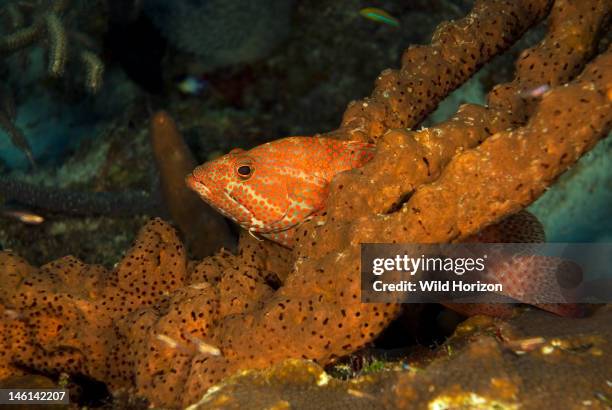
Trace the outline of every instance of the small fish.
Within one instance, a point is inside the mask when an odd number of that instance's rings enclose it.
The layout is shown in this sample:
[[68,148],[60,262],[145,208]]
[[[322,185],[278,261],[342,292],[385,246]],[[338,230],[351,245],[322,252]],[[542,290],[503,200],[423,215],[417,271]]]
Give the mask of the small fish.
[[44,222],[45,220],[43,216],[34,213],[29,211],[24,210],[12,209],[3,209],[1,212],[3,216],[15,219],[25,224],[32,225],[38,225]]
[[400,23],[398,19],[392,16],[387,12],[381,9],[373,7],[369,7],[359,10],[360,15],[368,19],[381,23],[389,25],[393,27],[399,27]]
[[187,75],[178,80],[177,87],[181,93],[188,95],[198,96],[202,94],[204,90],[208,88],[208,83],[205,79],[200,76],[191,75]]

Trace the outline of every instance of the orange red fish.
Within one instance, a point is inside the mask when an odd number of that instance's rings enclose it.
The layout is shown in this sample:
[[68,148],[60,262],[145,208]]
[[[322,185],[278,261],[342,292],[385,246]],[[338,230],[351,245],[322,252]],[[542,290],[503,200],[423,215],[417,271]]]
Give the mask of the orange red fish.
[[186,179],[188,186],[200,195],[202,199],[251,233],[271,239],[288,247],[292,247],[295,228],[325,206],[329,184],[334,176],[341,172],[362,166],[372,158],[375,150],[374,145],[361,142],[309,137],[289,137],[258,146],[248,151],[236,149],[224,156],[199,166]]

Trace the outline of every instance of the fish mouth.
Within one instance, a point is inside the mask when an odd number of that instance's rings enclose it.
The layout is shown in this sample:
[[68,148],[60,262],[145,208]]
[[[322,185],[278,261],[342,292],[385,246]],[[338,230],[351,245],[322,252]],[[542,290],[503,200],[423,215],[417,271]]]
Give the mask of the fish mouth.
[[197,193],[204,198],[208,199],[211,195],[211,190],[206,185],[199,181],[197,179],[193,173],[191,173],[186,176],[185,181],[188,187]]
[[207,198],[210,198],[212,192],[211,191],[205,184],[198,182],[197,183],[197,188],[200,193]]
[[191,172],[185,176],[185,182],[188,187],[192,189],[195,189],[196,184],[198,183],[193,172]]

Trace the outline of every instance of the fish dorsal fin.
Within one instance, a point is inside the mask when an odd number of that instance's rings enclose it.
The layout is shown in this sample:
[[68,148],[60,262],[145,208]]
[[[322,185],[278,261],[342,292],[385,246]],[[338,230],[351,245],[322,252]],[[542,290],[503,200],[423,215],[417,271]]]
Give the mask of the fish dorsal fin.
[[349,155],[351,166],[354,168],[363,166],[373,158],[376,150],[376,145],[370,143],[358,141],[348,141],[345,143],[345,147],[350,153],[350,157]]
[[346,142],[346,146],[351,149],[359,150],[364,151],[368,151],[372,152],[376,150],[376,146],[375,144],[359,141],[351,140],[353,141],[348,141]]

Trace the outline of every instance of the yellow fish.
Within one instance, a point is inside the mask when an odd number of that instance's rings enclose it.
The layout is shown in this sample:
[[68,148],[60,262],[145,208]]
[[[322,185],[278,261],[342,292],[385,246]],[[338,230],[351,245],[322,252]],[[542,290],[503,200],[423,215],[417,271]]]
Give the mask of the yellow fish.
[[42,223],[45,221],[44,217],[34,213],[26,210],[10,209],[2,209],[0,212],[2,215],[10,218],[15,219],[25,224],[32,225],[37,225]]
[[364,17],[377,22],[389,25],[395,27],[399,27],[400,25],[399,20],[391,15],[387,12],[381,9],[373,7],[368,7],[360,10],[359,13]]

